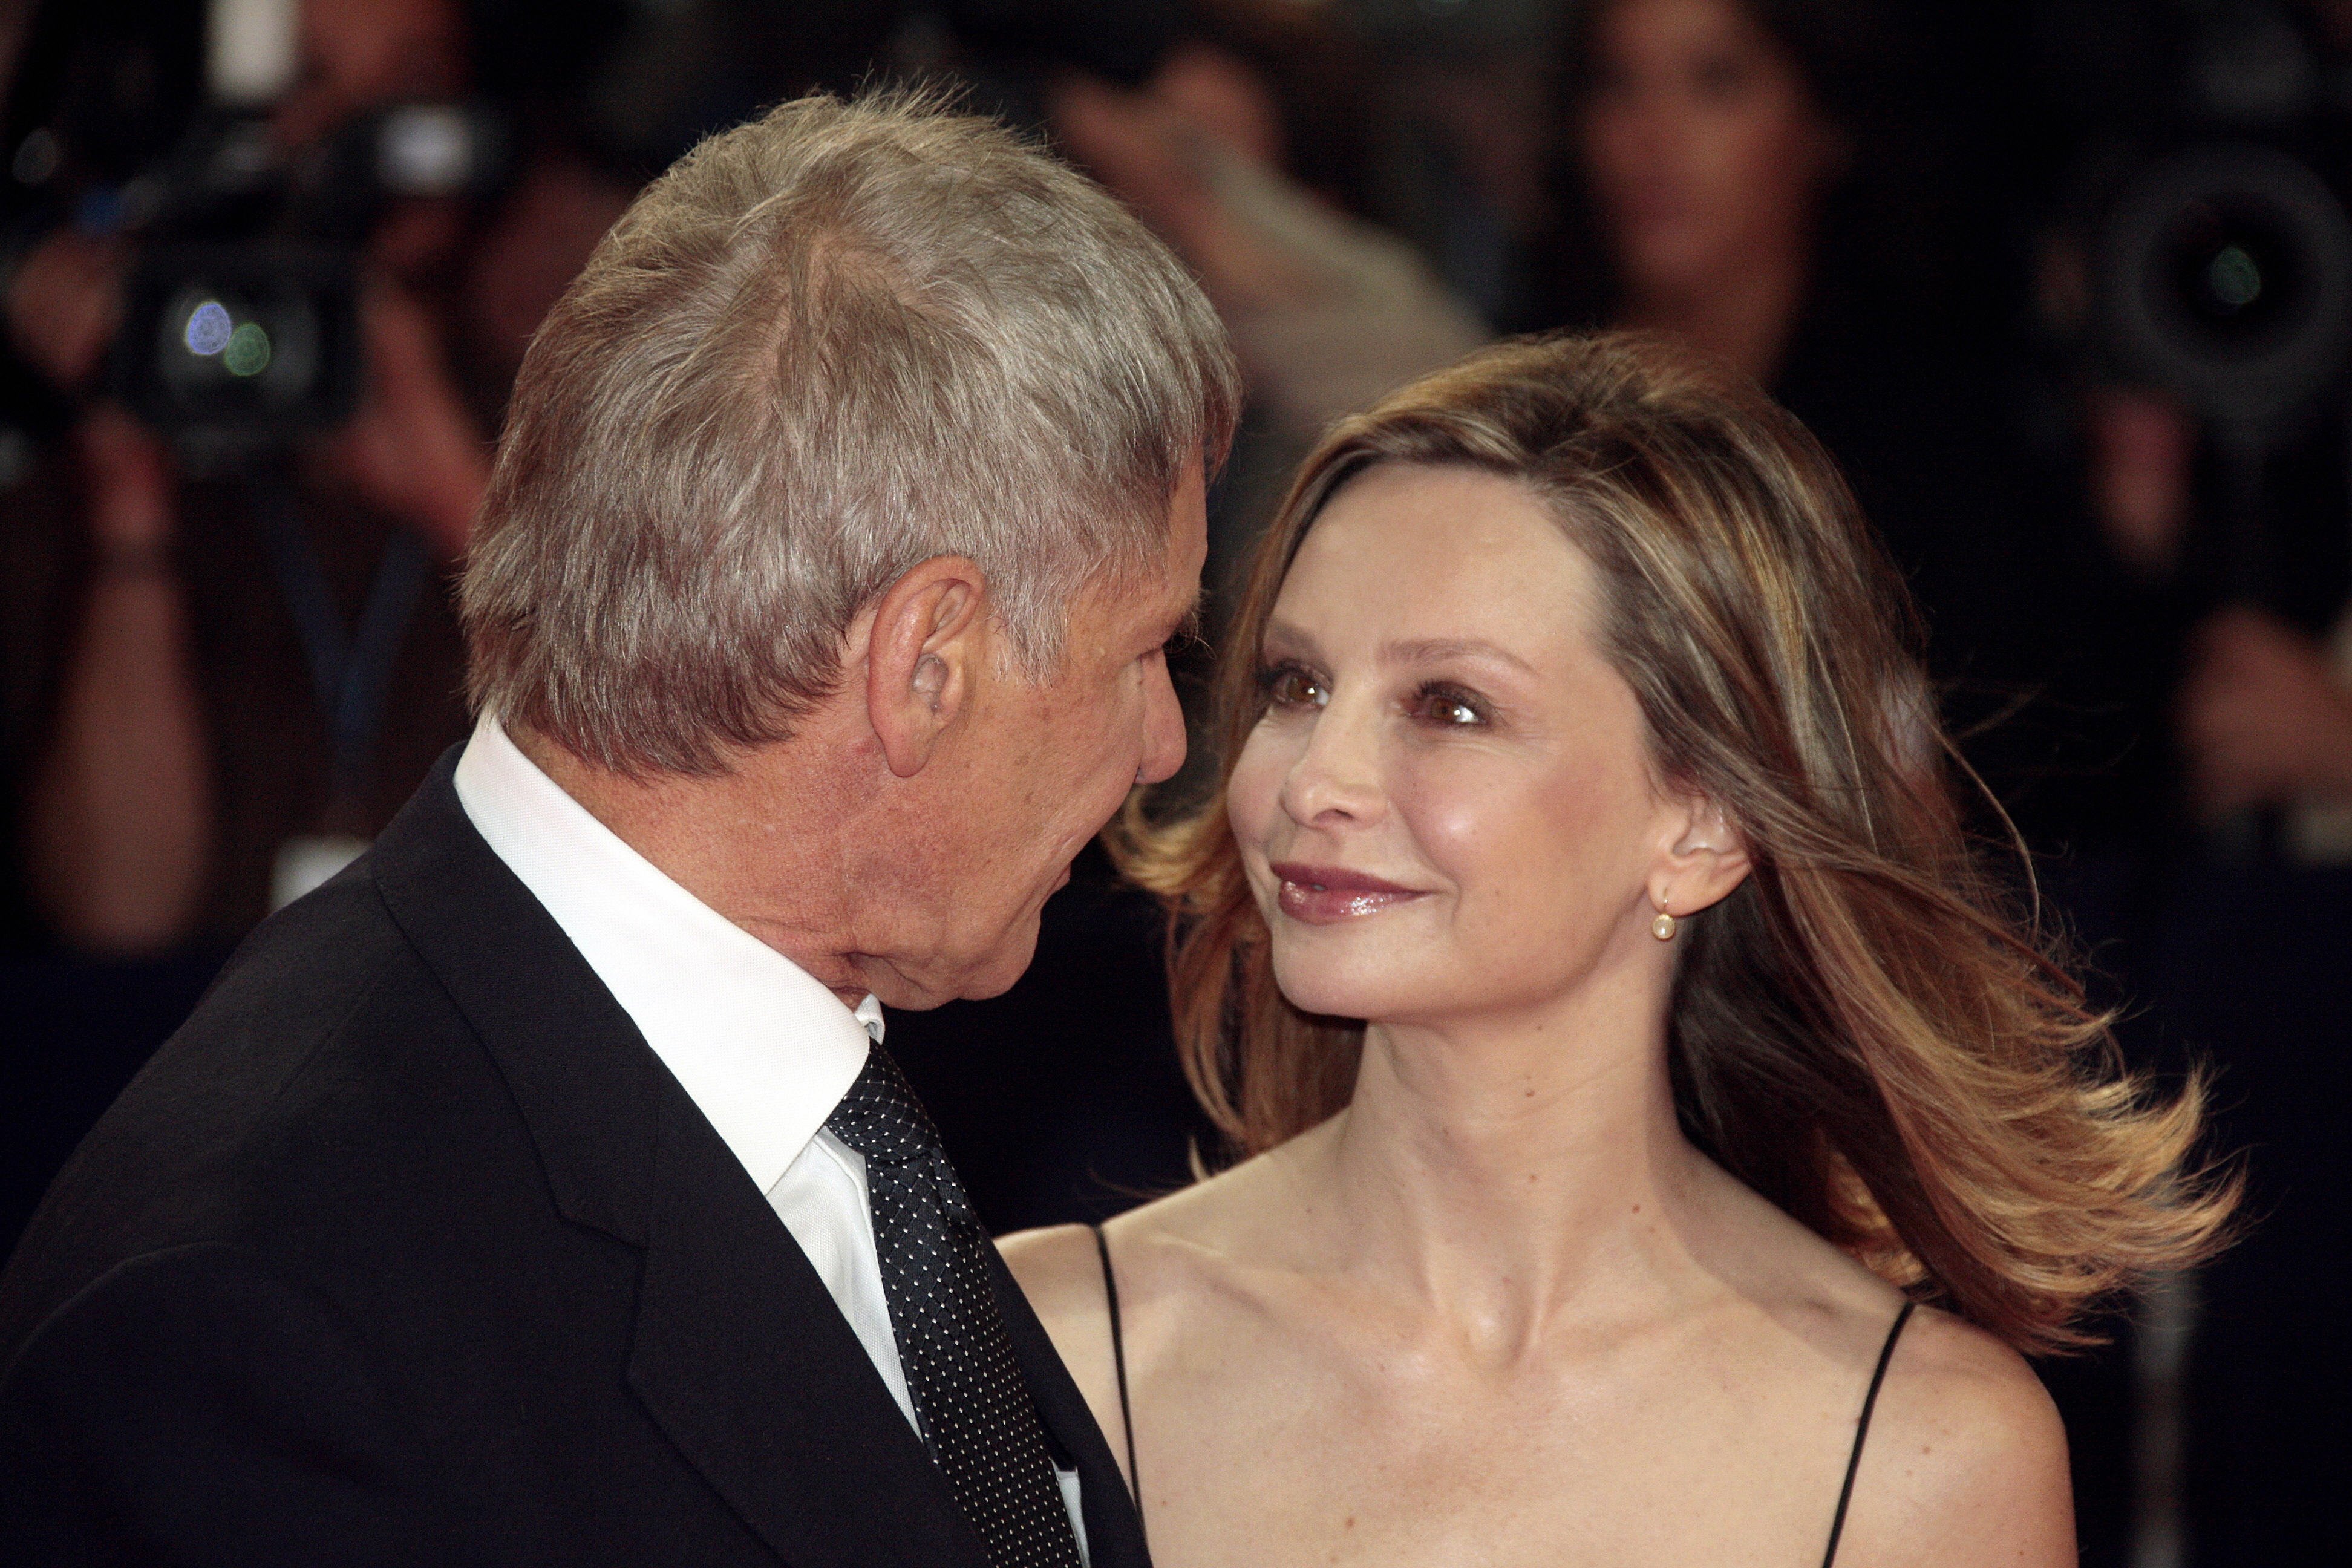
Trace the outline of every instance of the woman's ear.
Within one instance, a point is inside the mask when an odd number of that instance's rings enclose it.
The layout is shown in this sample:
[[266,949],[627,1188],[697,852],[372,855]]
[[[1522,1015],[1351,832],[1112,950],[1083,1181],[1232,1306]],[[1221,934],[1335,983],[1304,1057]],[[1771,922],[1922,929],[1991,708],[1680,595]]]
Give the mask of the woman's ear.
[[1650,879],[1651,900],[1658,911],[1681,919],[1710,907],[1737,889],[1752,867],[1744,837],[1718,804],[1704,795],[1688,797],[1674,827],[1670,843]]
[[877,601],[868,630],[864,670],[867,719],[894,775],[910,778],[928,763],[938,741],[969,702],[981,661],[991,657],[986,644],[986,577],[976,563],[961,556],[940,556],[920,563],[898,580]]

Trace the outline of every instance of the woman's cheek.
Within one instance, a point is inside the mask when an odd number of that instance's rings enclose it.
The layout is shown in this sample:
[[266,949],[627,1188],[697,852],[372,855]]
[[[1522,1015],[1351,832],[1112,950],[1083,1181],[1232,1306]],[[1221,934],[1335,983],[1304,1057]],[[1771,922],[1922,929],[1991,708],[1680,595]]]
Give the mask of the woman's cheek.
[[1391,797],[1422,860],[1453,889],[1454,919],[1465,939],[1486,940],[1497,924],[1547,924],[1559,917],[1563,886],[1615,881],[1596,861],[1614,862],[1616,849],[1638,835],[1642,820],[1639,774],[1623,779],[1596,757],[1566,762],[1465,747],[1423,755],[1399,773]]
[[1391,799],[1421,859],[1465,896],[1491,879],[1496,859],[1507,860],[1511,850],[1514,784],[1496,758],[1459,750],[1413,757],[1398,769],[1391,783]]
[[1245,850],[1264,850],[1274,826],[1286,761],[1265,726],[1260,725],[1246,741],[1228,781],[1226,792],[1228,822],[1235,840]]

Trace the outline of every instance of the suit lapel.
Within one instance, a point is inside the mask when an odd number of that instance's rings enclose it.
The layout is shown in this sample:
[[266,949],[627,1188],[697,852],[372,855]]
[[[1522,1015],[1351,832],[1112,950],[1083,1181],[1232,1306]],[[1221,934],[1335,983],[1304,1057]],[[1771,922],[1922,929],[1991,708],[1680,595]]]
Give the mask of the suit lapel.
[[644,1249],[627,1381],[685,1458],[752,1531],[793,1567],[987,1568],[981,1543],[816,1273],[751,1181],[559,927],[473,829],[455,795],[453,748],[363,863],[404,935],[439,978],[500,1069],[538,1150],[559,1213]]
[[813,1268],[691,1100],[671,1085],[662,1108],[646,1253],[628,1380],[672,1440],[762,1538],[795,1566],[896,1563],[985,1568],[984,1553],[933,1464]]
[[1075,1462],[1080,1477],[1082,1510],[1087,1528],[1089,1568],[1150,1568],[1142,1529],[1126,1485],[1096,1420],[1024,1294],[992,1246],[988,1250],[988,1260],[1004,1322],[1041,1416],[1059,1448]]
[[637,1246],[644,1244],[659,1089],[669,1077],[629,1018],[550,915],[473,829],[451,784],[458,748],[451,749],[362,861],[402,932],[446,989],[497,1066],[530,1131],[561,1215]]

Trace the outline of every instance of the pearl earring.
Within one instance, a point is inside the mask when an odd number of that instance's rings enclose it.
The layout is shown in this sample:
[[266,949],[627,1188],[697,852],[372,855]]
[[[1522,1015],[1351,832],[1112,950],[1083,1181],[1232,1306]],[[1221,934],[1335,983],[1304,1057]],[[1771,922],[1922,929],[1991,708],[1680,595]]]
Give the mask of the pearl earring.
[[1675,917],[1669,913],[1660,912],[1652,922],[1651,929],[1656,939],[1662,942],[1671,941],[1676,933],[1678,923]]

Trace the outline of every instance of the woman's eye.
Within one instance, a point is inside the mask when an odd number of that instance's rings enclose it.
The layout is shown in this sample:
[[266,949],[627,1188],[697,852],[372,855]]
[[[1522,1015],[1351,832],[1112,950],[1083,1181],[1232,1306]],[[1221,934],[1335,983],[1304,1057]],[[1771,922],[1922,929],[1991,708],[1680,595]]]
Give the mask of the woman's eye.
[[1259,683],[1271,705],[1285,708],[1320,706],[1328,695],[1319,680],[1309,672],[1297,667],[1286,665],[1272,668],[1259,673]]
[[1417,705],[1420,716],[1440,726],[1452,727],[1471,727],[1485,724],[1486,716],[1480,704],[1465,694],[1441,689],[1425,689],[1418,697]]

